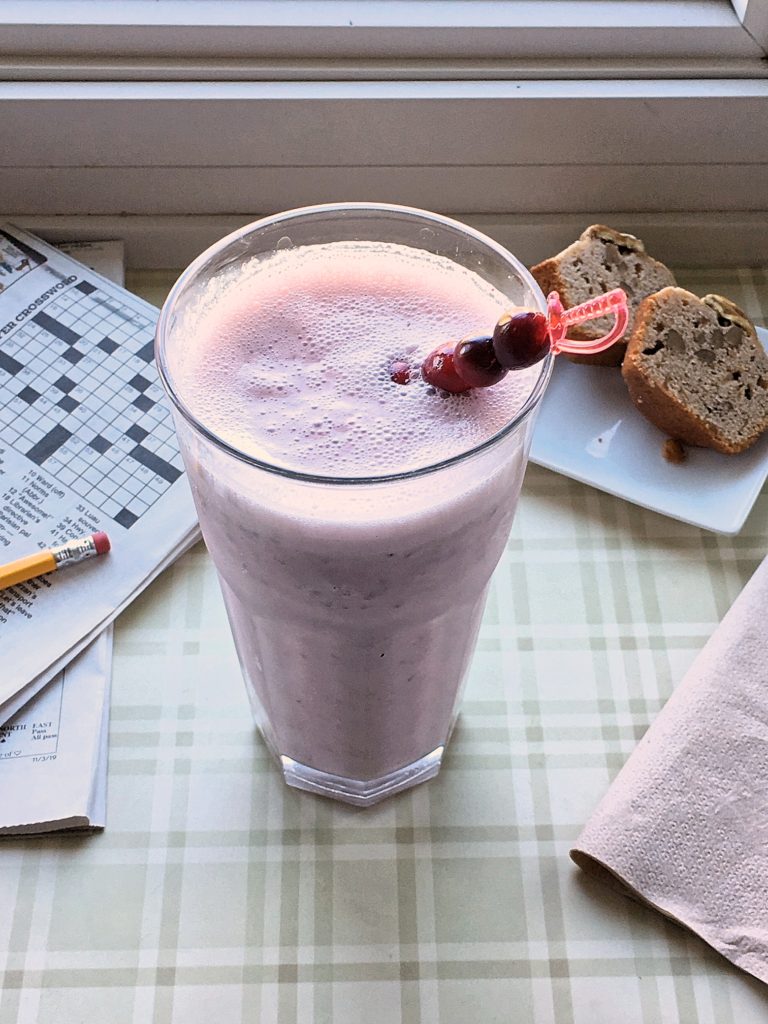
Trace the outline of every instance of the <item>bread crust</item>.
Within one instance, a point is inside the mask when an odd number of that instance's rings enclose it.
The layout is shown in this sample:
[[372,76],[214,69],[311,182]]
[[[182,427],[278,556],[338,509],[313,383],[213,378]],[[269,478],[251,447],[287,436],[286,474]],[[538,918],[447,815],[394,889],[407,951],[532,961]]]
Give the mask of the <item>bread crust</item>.
[[748,319],[745,313],[729,299],[717,294],[711,293],[702,297],[701,302],[713,309],[717,315],[735,324],[756,339],[757,335],[754,326]]
[[[643,349],[647,342],[645,332],[650,322],[666,298],[673,292],[697,304],[703,301],[691,293],[677,287],[668,287],[648,297],[640,304],[622,368],[622,374],[632,400],[643,416],[670,437],[689,445],[713,449],[724,454],[737,454],[745,450],[758,440],[764,429],[758,425],[754,431],[737,444],[730,442],[692,410],[682,407],[679,397],[666,388],[662,382],[650,380],[642,368]],[[741,311],[729,300],[722,300],[733,312],[734,323],[737,316],[749,326],[749,333],[758,345],[755,329]]]
[[588,226],[582,233],[579,240],[599,239],[612,242],[617,245],[621,245],[638,253],[646,254],[646,250],[643,241],[636,236],[628,233],[619,232],[607,226],[598,224]]

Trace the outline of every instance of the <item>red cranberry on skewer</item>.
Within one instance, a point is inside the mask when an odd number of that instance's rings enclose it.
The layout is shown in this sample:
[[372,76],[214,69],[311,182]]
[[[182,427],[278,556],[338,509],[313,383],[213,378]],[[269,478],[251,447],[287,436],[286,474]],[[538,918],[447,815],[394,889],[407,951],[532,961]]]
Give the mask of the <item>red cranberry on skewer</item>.
[[493,339],[489,336],[466,337],[456,345],[453,355],[454,366],[460,377],[471,387],[487,387],[496,384],[505,376],[507,371],[500,363],[494,351]]
[[520,370],[531,366],[543,359],[550,350],[551,342],[547,317],[541,312],[519,311],[503,315],[495,326],[493,337],[493,346],[496,357],[501,365],[508,370]]
[[450,341],[441,344],[426,357],[422,364],[422,377],[428,384],[451,393],[459,393],[469,390],[471,386],[459,375],[454,358],[456,347],[456,342]]

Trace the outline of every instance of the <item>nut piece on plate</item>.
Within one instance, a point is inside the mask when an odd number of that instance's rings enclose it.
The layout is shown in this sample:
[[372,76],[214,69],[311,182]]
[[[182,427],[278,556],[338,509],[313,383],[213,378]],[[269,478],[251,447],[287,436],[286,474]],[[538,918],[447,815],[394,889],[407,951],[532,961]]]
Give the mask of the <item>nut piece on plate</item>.
[[622,369],[630,396],[641,413],[669,436],[685,444],[709,448],[727,454],[737,454],[755,443],[768,426],[768,357],[746,315],[728,299],[712,294],[701,299],[679,287],[668,287],[645,299],[639,308]]
[[[574,361],[602,365],[617,366],[621,364],[632,329],[635,315],[641,301],[654,292],[676,283],[672,272],[663,264],[649,256],[642,241],[634,236],[602,225],[592,225],[585,230],[577,240],[557,255],[532,267],[531,272],[545,294],[553,290],[558,292],[565,308],[569,308],[601,293],[620,287],[627,293],[630,317],[625,337],[602,352],[592,355],[566,355]],[[598,338],[611,328],[612,318],[608,317],[577,326],[569,332],[572,337],[588,340]]]

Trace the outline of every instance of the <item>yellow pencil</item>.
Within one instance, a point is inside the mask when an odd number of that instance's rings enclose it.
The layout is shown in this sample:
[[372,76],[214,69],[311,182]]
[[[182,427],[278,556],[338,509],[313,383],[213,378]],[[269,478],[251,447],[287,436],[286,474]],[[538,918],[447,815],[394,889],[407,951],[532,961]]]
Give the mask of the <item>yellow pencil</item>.
[[21,558],[0,567],[0,590],[90,558],[107,553],[111,546],[107,533],[97,532]]

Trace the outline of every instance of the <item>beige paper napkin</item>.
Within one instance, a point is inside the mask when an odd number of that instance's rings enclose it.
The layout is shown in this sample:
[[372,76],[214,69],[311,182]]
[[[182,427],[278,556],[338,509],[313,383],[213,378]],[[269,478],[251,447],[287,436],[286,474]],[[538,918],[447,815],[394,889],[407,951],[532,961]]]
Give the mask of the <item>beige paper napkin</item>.
[[625,765],[579,837],[570,855],[578,865],[685,925],[740,968],[768,983],[768,558],[755,573]]

